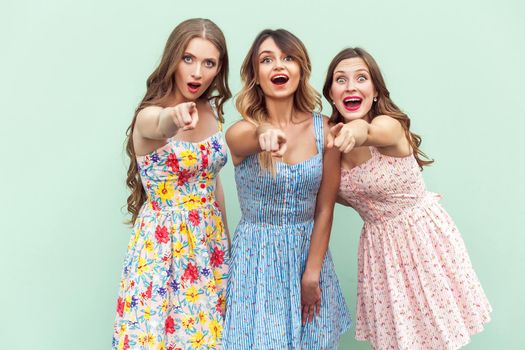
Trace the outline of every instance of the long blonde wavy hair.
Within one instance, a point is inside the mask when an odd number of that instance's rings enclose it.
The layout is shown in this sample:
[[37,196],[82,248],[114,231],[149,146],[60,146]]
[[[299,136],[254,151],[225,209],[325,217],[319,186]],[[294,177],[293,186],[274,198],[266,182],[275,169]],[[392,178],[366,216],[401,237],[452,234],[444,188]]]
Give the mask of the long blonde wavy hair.
[[[401,124],[405,132],[406,137],[413,151],[413,154],[420,168],[432,164],[434,160],[429,159],[425,153],[421,151],[420,147],[422,140],[420,136],[410,131],[410,119],[407,114],[403,113],[397,105],[391,100],[390,95],[379,67],[376,61],[368,52],[361,48],[357,47],[353,48],[346,48],[341,51],[334,57],[329,66],[323,88],[323,96],[331,103],[330,91],[333,81],[333,74],[336,67],[342,60],[353,58],[362,58],[369,69],[372,82],[378,94],[376,102],[373,102],[372,107],[369,113],[369,121],[380,115],[387,115],[398,120]],[[335,123],[344,122],[344,119],[335,106],[332,103],[332,113],[330,119],[330,123]]]
[[[309,56],[305,47],[301,40],[287,30],[281,29],[273,30],[269,29],[265,29],[257,35],[244,60],[241,69],[241,78],[243,85],[236,99],[236,107],[244,119],[258,126],[269,119],[265,101],[265,96],[261,88],[257,83],[259,62],[258,57],[258,52],[261,45],[267,38],[272,38],[281,51],[292,57],[300,65],[300,81],[297,89],[294,94],[293,107],[296,111],[311,113],[312,111],[321,109],[321,95],[309,84],[309,79],[311,75],[311,64]],[[261,152],[258,156],[261,169],[275,172],[273,160],[269,152]]]
[[[210,20],[201,18],[193,18],[182,22],[173,30],[166,43],[160,63],[147,80],[145,95],[136,109],[131,123],[126,132],[126,151],[130,158],[130,163],[127,175],[126,183],[131,192],[127,200],[127,209],[131,216],[130,223],[134,223],[141,207],[147,199],[147,196],[141,182],[132,136],[138,112],[148,106],[154,106],[168,107],[168,103],[176,91],[175,75],[177,66],[181,60],[186,48],[191,40],[195,38],[202,38],[210,41],[220,52],[219,62],[220,68],[213,82],[200,98],[211,100],[215,100],[220,121],[224,123],[223,112],[223,105],[232,96],[227,82],[229,66],[226,42],[224,35],[218,26]],[[216,91],[217,95],[211,95]]]

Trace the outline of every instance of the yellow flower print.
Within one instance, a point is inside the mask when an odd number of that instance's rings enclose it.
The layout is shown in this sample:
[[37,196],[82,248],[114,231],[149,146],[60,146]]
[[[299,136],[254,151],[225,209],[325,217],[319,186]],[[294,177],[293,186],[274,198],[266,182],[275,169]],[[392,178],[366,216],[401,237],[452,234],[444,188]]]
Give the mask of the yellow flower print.
[[191,193],[188,195],[183,197],[182,200],[182,201],[184,204],[185,209],[190,210],[195,209],[200,207],[202,202],[201,201],[201,197],[195,195]]
[[142,345],[147,345],[151,346],[155,345],[155,339],[152,333],[148,332],[149,333],[143,333],[139,335],[138,340],[139,344]]
[[215,224],[217,232],[217,239],[220,240],[224,231],[223,225],[221,217],[217,215],[213,215],[213,217]]
[[162,306],[161,307],[163,312],[166,312],[168,308],[168,300],[166,299],[164,299],[162,303]]
[[214,270],[213,273],[215,281],[218,286],[221,286],[223,281],[223,275],[221,271],[219,270]]
[[199,296],[199,294],[198,289],[194,286],[190,286],[186,291],[186,300],[189,302],[194,303],[198,300]]
[[207,239],[210,239],[213,232],[213,230],[212,226],[207,226],[206,229],[206,235]]
[[183,221],[180,225],[180,231],[181,235],[185,235],[187,239],[188,242],[189,254],[190,257],[193,257],[196,243],[196,239],[195,237],[184,222]]
[[185,316],[182,320],[182,322],[183,328],[188,329],[193,329],[195,324],[195,319],[191,316]]
[[208,327],[212,335],[215,339],[220,338],[222,333],[223,328],[222,325],[216,320],[214,319],[210,321],[209,327]]
[[127,325],[124,323],[123,323],[120,325],[119,334],[122,335],[122,339],[127,330]]
[[156,194],[163,200],[167,200],[171,199],[174,195],[174,190],[171,184],[167,182],[160,182],[156,190]]
[[150,319],[151,309],[150,311],[150,306],[149,306],[145,308],[144,307],[143,313],[144,311],[144,317],[147,321],[148,320]]
[[207,283],[207,288],[210,293],[216,293],[217,289],[217,285],[216,285],[215,281],[211,280]]
[[141,275],[149,270],[149,266],[145,258],[139,257],[138,262],[137,271],[139,275]]
[[198,315],[200,323],[204,324],[205,322],[206,324],[207,318],[206,313],[204,311],[200,311]]
[[128,295],[125,300],[125,302],[124,313],[128,313],[129,312],[131,307],[131,303],[132,297],[129,295]]
[[197,159],[197,157],[196,153],[189,150],[186,150],[181,152],[182,162],[183,162],[185,166],[191,166],[196,163]]
[[173,256],[179,259],[182,257],[185,252],[185,250],[181,242],[180,241],[176,241],[172,246]]
[[150,252],[153,251],[153,242],[150,240],[148,239],[144,241],[144,246],[146,250]]
[[199,348],[203,346],[205,342],[204,341],[204,336],[202,332],[196,332],[190,339],[191,343],[193,348]]

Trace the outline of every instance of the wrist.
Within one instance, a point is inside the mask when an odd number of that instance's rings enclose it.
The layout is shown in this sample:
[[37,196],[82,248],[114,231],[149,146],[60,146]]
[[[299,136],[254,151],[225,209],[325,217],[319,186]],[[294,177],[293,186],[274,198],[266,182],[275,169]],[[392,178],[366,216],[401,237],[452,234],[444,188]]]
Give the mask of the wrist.
[[302,280],[307,283],[319,283],[320,279],[320,269],[310,268],[307,267],[304,272],[302,276]]

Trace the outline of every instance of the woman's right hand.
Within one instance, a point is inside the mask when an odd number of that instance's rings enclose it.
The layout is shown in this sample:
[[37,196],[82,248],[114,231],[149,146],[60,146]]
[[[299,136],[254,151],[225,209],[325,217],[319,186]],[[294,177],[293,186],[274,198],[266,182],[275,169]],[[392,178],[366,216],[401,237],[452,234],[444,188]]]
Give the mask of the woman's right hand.
[[171,119],[178,129],[180,129],[184,131],[194,129],[199,121],[198,111],[195,102],[184,102],[186,103],[181,103],[173,107],[168,107],[161,110],[160,115],[160,119],[169,118]]
[[270,124],[265,124],[260,125],[257,129],[257,134],[259,142],[260,147],[263,152],[271,152],[271,155],[274,157],[282,158],[287,148],[286,142],[287,142],[285,133],[280,129],[276,128]]

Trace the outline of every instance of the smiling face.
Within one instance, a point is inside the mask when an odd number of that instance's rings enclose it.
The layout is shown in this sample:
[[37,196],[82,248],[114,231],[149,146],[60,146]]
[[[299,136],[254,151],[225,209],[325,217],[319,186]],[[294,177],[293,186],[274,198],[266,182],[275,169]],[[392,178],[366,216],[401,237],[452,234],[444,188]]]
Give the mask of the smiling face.
[[197,100],[208,88],[212,84],[220,69],[220,52],[210,41],[202,38],[194,38],[189,41],[180,61],[177,66],[175,75],[176,87],[175,95],[178,103]]
[[292,56],[284,52],[278,47],[273,38],[269,37],[262,42],[259,48],[257,57],[258,61],[257,77],[257,81],[266,97],[275,98],[285,98],[293,96],[298,87],[300,79],[300,74],[301,70],[299,65]]
[[374,102],[374,97],[377,97],[377,92],[372,81],[369,69],[363,59],[359,57],[352,57],[354,58],[345,59],[338,63],[334,71],[332,84],[330,90],[330,97],[334,103],[336,108],[345,120],[348,121],[364,118],[368,119],[370,111]]

